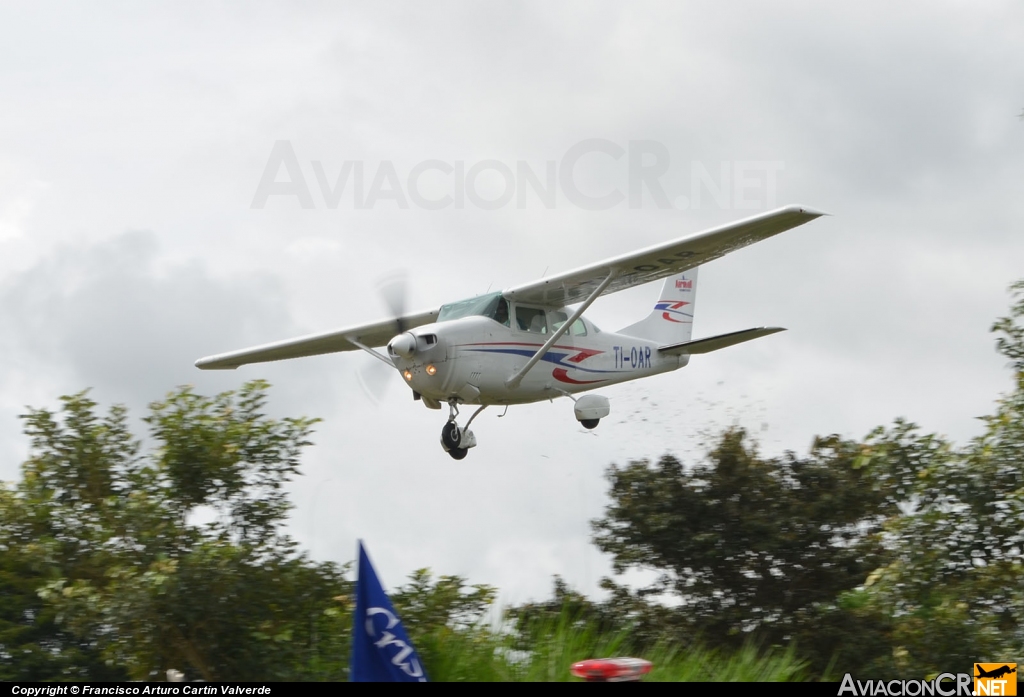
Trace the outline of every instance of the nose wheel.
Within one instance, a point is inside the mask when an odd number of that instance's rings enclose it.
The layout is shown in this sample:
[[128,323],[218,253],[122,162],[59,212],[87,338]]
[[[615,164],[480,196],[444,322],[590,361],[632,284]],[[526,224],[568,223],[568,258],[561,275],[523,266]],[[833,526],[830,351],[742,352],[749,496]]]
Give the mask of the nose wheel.
[[459,427],[456,420],[459,413],[456,400],[449,401],[450,413],[449,419],[442,429],[441,434],[441,446],[453,459],[460,460],[465,458],[469,449],[476,446],[476,439],[469,426],[479,413],[486,409],[485,405],[476,410],[464,427]]
[[441,444],[449,450],[458,449],[461,439],[461,432],[456,422],[453,420],[447,422],[443,427],[441,433]]

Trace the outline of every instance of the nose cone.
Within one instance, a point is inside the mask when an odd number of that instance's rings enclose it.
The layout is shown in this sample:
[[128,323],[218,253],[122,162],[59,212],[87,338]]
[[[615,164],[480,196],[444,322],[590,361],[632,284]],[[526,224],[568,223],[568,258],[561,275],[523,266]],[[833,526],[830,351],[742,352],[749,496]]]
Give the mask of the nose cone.
[[407,332],[399,335],[395,337],[389,342],[388,347],[389,352],[400,357],[408,359],[415,353],[417,340],[412,334]]

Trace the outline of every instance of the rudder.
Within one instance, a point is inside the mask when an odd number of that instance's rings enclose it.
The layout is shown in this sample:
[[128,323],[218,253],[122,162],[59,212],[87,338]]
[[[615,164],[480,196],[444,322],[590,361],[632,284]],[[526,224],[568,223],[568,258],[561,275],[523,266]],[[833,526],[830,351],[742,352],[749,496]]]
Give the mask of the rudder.
[[690,341],[692,334],[692,327],[697,286],[697,266],[684,272],[667,278],[653,310],[646,318],[619,331],[619,333],[634,337],[656,341],[662,344],[672,344]]

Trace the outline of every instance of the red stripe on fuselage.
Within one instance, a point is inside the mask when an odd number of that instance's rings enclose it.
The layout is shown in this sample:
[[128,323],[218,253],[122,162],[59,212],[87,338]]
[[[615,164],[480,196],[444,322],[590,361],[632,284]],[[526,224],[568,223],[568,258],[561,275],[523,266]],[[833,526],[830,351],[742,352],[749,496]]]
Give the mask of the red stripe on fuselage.
[[582,349],[578,354],[567,359],[569,362],[579,363],[592,356],[603,353],[603,351],[592,349]]
[[596,380],[582,381],[573,379],[568,377],[566,368],[557,368],[553,370],[552,376],[559,381],[570,384],[581,385],[603,382],[605,380]]

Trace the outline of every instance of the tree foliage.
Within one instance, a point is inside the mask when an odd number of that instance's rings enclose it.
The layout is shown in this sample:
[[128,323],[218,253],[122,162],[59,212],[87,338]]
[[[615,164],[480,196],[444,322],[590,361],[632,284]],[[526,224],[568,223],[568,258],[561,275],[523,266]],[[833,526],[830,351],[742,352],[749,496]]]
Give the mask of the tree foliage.
[[929,674],[980,660],[1007,660],[1024,655],[1024,281],[1013,285],[1014,302],[1010,314],[994,323],[997,350],[1009,360],[1013,373],[1013,389],[999,400],[994,414],[984,417],[985,431],[961,449],[936,436],[923,435],[909,423],[875,431],[866,442],[865,468],[881,472],[892,472],[895,463],[906,463],[898,481],[911,490],[912,510],[887,520],[885,531],[890,560],[867,577],[863,587],[841,599],[860,617],[887,618],[892,650],[875,658],[871,666],[892,672]]
[[[313,419],[272,419],[264,413],[267,385],[256,382],[209,399],[184,388],[151,405],[146,421],[154,448],[146,454],[129,429],[126,409],[114,407],[103,417],[85,393],[63,398],[60,412],[34,408],[23,418],[32,449],[17,487],[4,490],[0,512],[0,545],[3,550],[5,619],[0,635],[4,653],[22,657],[10,663],[8,679],[116,678],[153,679],[172,667],[204,680],[344,677],[348,616],[346,601],[352,587],[336,565],[311,563],[282,531],[289,507],[282,488],[298,470],[300,450],[309,445]],[[212,522],[194,522],[205,514]]]
[[471,586],[460,576],[440,576],[435,581],[429,569],[419,569],[411,573],[408,582],[392,591],[389,595],[429,675],[438,675],[435,669],[443,670],[452,660],[453,647],[463,647],[475,639],[487,646],[491,643],[488,615],[496,598],[496,589],[480,584]]
[[726,432],[706,460],[689,467],[668,454],[654,465],[644,460],[608,470],[612,500],[605,518],[594,522],[595,542],[600,549],[611,555],[617,571],[634,566],[662,571],[661,579],[648,593],[674,592],[694,626],[712,637],[733,637],[738,645],[754,634],[769,642],[787,640],[801,623],[802,611],[857,586],[877,564],[882,550],[878,538],[883,512],[895,505],[865,480],[865,470],[854,466],[859,452],[856,444],[833,438],[816,441],[808,458],[787,457],[766,459],[759,456],[741,429]]

